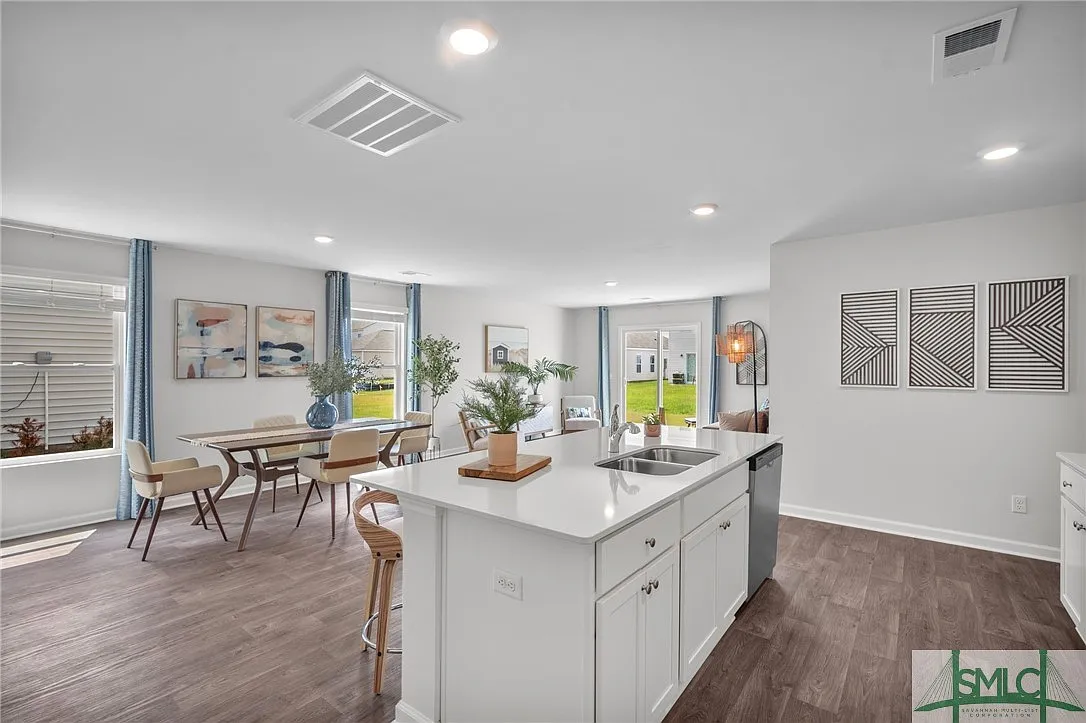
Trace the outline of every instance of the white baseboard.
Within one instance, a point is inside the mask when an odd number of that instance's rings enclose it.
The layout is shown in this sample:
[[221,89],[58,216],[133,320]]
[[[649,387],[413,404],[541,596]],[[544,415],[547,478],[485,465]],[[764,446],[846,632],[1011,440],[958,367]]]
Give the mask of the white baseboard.
[[393,723],[435,723],[430,719],[401,699],[396,705],[395,709],[396,713]]
[[46,520],[6,527],[0,532],[0,540],[6,541],[24,537],[48,533],[115,520],[115,509],[109,509],[60,518]]
[[932,527],[915,524],[781,503],[780,514],[835,524],[866,529],[886,533],[1014,555],[1055,562],[1059,562],[1059,548]]
[[[117,520],[115,509],[110,509],[59,518],[42,520],[6,527],[0,530],[0,540],[7,542],[19,538],[55,532],[83,526]],[[243,496],[251,496],[256,483],[251,480],[243,482],[241,477],[221,498],[226,499]],[[195,506],[190,495],[179,495],[168,499],[167,505],[164,509],[168,511],[182,507]],[[293,478],[281,478],[278,482],[278,489],[293,488],[294,484]],[[264,504],[271,490],[269,485],[262,493],[261,504]],[[306,478],[302,478],[301,485],[302,495],[310,480]]]

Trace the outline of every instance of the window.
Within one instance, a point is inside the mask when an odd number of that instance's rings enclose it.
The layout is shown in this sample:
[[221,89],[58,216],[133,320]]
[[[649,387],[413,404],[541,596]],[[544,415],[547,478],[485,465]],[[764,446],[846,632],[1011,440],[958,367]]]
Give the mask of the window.
[[649,355],[649,372],[652,373],[656,372],[655,365],[655,355]]
[[377,379],[366,388],[354,394],[353,401],[354,417],[400,418],[406,405],[404,372],[405,364],[405,313],[355,308],[353,312],[352,325],[352,354],[367,361],[378,357],[382,363],[377,372]]
[[635,373],[642,373],[642,354],[636,354],[635,359]]
[[125,286],[113,284],[0,273],[0,422],[0,457],[21,458],[64,453],[91,454],[116,448],[119,431],[114,424],[121,385],[124,328]]

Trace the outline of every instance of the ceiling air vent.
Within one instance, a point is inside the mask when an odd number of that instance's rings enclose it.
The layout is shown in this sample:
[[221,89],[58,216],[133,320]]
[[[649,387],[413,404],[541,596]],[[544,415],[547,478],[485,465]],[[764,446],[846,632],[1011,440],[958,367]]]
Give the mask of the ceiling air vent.
[[933,38],[933,83],[974,72],[985,67],[1003,62],[1017,10],[1013,9],[938,33]]
[[406,92],[395,87],[367,72],[359,78],[299,116],[296,120],[338,137],[367,150],[383,156],[389,156],[419,141],[445,125],[459,122],[458,118]]

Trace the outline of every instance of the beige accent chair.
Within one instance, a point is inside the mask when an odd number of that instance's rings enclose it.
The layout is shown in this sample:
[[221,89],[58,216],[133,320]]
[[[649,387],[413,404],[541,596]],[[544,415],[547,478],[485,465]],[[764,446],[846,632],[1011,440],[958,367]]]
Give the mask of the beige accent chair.
[[142,498],[131,536],[125,548],[130,548],[151,500],[155,500],[153,516],[141,560],[146,561],[149,548],[163,508],[166,497],[187,493],[191,493],[199,512],[200,519],[205,529],[209,530],[197,492],[202,490],[224,540],[227,538],[209,489],[220,485],[223,480],[221,469],[218,465],[201,466],[195,458],[174,459],[153,463],[144,444],[135,440],[124,440],[134,489]]
[[[350,512],[350,476],[361,472],[377,470],[378,466],[378,430],[370,428],[344,431],[335,433],[331,438],[327,458],[321,459],[310,457],[303,457],[298,460],[298,466],[301,474],[311,479],[296,526],[300,524],[312,492],[320,484],[329,485],[331,492],[331,511],[332,539],[335,539],[336,515],[336,485],[344,482],[347,494],[348,516]],[[373,511],[376,520],[376,507]]]
[[[595,397],[587,395],[561,397],[561,404],[560,415],[562,422],[562,433],[592,429],[597,429],[602,426],[601,415]],[[591,417],[569,417],[569,410],[575,408],[585,408],[590,410]]]
[[[272,512],[276,511],[276,495],[278,478],[294,475],[296,494],[300,493],[297,461],[299,457],[320,454],[320,445],[315,443],[310,444],[290,444],[259,450],[258,453],[265,468],[264,479],[272,483]],[[275,415],[254,420],[252,429],[261,429],[296,425],[299,423],[293,415]],[[252,464],[241,463],[248,470]],[[323,501],[318,487],[318,496]]]
[[[427,450],[429,443],[431,426],[404,431],[400,436],[395,447],[390,452],[390,456],[397,457],[398,464],[402,466],[405,462],[405,458],[415,457],[416,461],[421,462],[423,453]],[[404,416],[408,422],[432,425],[432,414],[419,411],[408,411]]]
[[467,445],[469,452],[487,450],[489,441],[486,433],[495,426],[482,424],[475,420],[470,419],[463,411],[458,411],[458,417]]
[[395,518],[382,525],[371,522],[362,515],[362,511],[368,504],[372,508],[377,503],[399,504],[396,495],[383,491],[368,491],[356,498],[353,503],[353,513],[356,527],[371,552],[371,572],[363,630],[362,652],[368,651],[365,633],[376,608],[377,637],[375,643],[377,658],[374,667],[374,694],[381,694],[385,661],[390,651],[388,647],[388,626],[391,610],[395,567],[403,558],[403,517]]

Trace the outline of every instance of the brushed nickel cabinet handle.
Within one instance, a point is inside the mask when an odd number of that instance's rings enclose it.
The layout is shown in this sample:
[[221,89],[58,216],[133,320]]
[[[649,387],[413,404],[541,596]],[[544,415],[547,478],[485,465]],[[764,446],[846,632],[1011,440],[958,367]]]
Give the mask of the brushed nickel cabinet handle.
[[1062,484],[1063,487],[1072,487],[1073,485],[1072,483],[1065,481],[1063,481]]
[[1081,531],[1086,531],[1086,525],[1084,525],[1076,520],[1074,521],[1073,522],[1073,526],[1076,530]]
[[655,537],[649,537],[651,538],[646,538],[645,543],[647,545],[651,548],[654,548],[656,544],[656,540]]
[[726,520],[719,525],[720,529],[725,530],[729,529],[732,523],[731,520]]
[[659,579],[655,579],[651,581],[651,582],[653,589],[658,589],[659,585]]
[[654,588],[651,584],[646,584],[641,587],[642,591],[647,595],[651,595],[652,592]]

